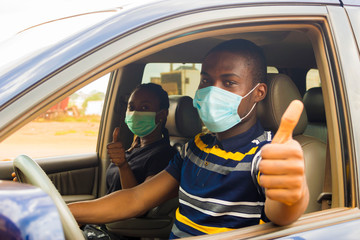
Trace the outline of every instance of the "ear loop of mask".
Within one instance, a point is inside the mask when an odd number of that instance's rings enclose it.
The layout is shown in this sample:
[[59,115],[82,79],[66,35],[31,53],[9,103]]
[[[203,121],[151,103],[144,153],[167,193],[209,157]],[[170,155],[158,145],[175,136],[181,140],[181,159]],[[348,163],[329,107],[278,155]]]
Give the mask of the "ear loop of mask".
[[[156,128],[153,130],[156,131],[154,130],[160,126],[161,130],[160,129],[161,133],[162,138],[164,138],[165,137],[163,133],[163,128],[165,128],[165,124],[163,127],[162,123],[163,125],[163,120],[161,119],[158,120],[160,121],[156,124]],[[160,110],[155,114],[157,114],[165,109],[162,109]]]
[[[245,119],[247,116],[248,118],[248,115],[252,112],[255,107],[257,103],[254,103],[254,104],[251,109],[244,117],[240,118],[241,120],[241,121]],[[253,89],[246,94],[243,98],[243,99],[247,97],[247,96],[253,92],[260,83],[257,83],[256,87],[255,85]]]
[[248,116],[253,110],[256,105],[256,104],[255,102],[251,109],[245,116],[241,118],[241,121],[245,119],[247,116],[248,118]]

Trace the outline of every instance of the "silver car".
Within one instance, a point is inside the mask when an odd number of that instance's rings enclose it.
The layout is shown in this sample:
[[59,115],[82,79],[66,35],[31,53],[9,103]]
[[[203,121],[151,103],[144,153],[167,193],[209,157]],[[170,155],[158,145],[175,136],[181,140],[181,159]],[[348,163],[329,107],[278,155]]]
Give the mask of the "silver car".
[[[112,140],[112,130],[120,125],[121,139],[128,147],[134,137],[123,122],[127,99],[132,90],[140,83],[153,82],[161,84],[171,96],[193,96],[198,85],[202,59],[207,51],[220,42],[231,39],[240,38],[251,40],[263,48],[267,59],[269,79],[280,77],[291,80],[279,86],[269,87],[270,105],[262,104],[258,109],[264,126],[276,132],[276,126],[268,122],[270,111],[281,113],[285,110],[288,102],[282,99],[302,99],[305,105],[303,124],[296,132],[294,138],[300,142],[305,153],[306,173],[310,191],[310,202],[306,213],[297,221],[289,226],[281,227],[268,223],[214,235],[198,236],[193,239],[358,239],[360,234],[360,184],[359,180],[360,134],[360,2],[355,0],[258,0],[165,1],[161,0],[121,6],[54,20],[24,30],[0,45],[0,176],[1,180],[12,180],[13,164],[22,180],[40,187],[51,196],[59,211],[66,239],[80,239],[82,235],[64,202],[70,202],[97,198],[106,194],[105,171],[110,162],[105,147]],[[170,232],[177,203],[175,199],[152,210],[145,216],[108,224],[108,229],[115,234],[134,237],[166,239]],[[191,120],[195,115],[177,116],[175,102],[168,125],[172,144],[179,148],[195,134]],[[184,125],[192,134],[182,132],[180,125]]]

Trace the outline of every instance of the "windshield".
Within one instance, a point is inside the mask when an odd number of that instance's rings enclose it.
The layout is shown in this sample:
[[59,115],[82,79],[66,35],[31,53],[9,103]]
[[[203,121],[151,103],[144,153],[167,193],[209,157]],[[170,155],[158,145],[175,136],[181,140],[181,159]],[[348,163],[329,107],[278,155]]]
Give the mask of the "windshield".
[[[0,107],[14,96],[36,83],[28,80],[28,78],[21,78],[17,79],[14,75],[17,73],[11,73],[9,70],[24,63],[29,58],[34,56],[38,53],[47,49],[54,45],[85,29],[114,15],[118,11],[114,10],[107,11],[95,12],[88,14],[84,14],[47,22],[25,30],[17,34],[13,37],[0,43],[0,76],[3,76],[0,82]],[[42,63],[46,66],[46,62]]]

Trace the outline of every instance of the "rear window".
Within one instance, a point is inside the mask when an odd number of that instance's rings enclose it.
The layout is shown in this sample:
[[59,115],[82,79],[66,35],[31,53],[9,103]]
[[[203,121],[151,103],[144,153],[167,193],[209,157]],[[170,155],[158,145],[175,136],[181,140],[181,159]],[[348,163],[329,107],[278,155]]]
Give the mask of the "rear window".
[[309,88],[319,87],[321,86],[321,82],[319,73],[318,69],[310,69],[307,74],[306,77],[306,90],[311,89]]
[[169,95],[185,95],[189,96],[193,98],[195,96],[195,92],[199,85],[200,79],[201,64],[197,63],[150,63],[146,65],[142,81],[143,83],[147,83],[152,82],[161,85],[165,91],[167,91]]

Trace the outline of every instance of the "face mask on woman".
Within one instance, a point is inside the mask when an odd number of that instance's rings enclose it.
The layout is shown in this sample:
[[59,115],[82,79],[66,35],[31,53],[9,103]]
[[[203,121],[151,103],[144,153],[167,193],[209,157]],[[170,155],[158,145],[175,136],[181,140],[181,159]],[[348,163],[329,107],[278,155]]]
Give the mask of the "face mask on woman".
[[156,112],[151,112],[131,111],[127,111],[126,113],[125,122],[130,130],[136,135],[140,137],[143,137],[148,135],[154,131],[158,125],[158,124],[155,123],[155,120]]

